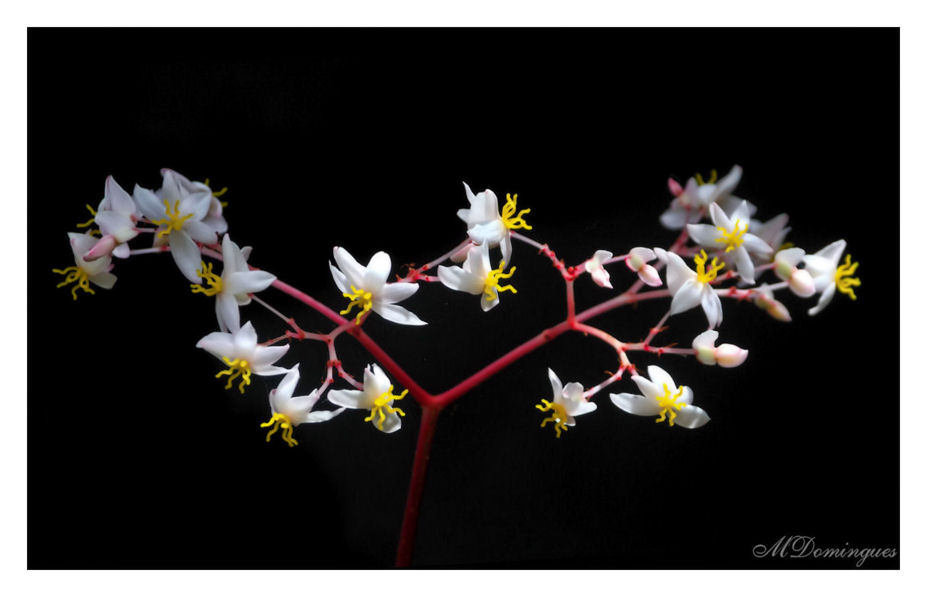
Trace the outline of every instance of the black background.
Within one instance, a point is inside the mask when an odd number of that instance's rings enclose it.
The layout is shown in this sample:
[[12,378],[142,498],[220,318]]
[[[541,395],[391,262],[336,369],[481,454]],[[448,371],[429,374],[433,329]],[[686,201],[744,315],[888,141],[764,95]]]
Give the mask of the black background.
[[[380,248],[392,254],[394,266],[434,258],[462,240],[466,230],[454,213],[467,205],[461,184],[517,194],[537,237],[573,264],[597,250],[669,245],[675,237],[656,220],[670,200],[665,180],[740,164],[746,172],[736,194],[757,203],[762,220],[788,211],[795,243],[811,251],[845,237],[863,283],[854,302],[841,294],[815,319],[805,313],[816,302],[785,296],[794,322],[775,322],[753,306],[725,300],[721,339],[750,348],[750,358],[738,369],[707,368],[689,359],[664,357],[659,361],[713,418],[700,430],[671,429],[618,411],[601,392],[598,409],[557,441],[532,405],[550,394],[546,368],[591,387],[615,364],[610,349],[587,337],[563,337],[512,366],[449,408],[439,422],[423,504],[415,566],[673,568],[854,567],[854,560],[756,559],[752,548],[787,535],[813,535],[819,547],[899,547],[898,372],[898,30],[34,30],[29,31],[29,567],[34,568],[245,568],[384,567],[392,564],[420,412],[411,404],[401,432],[383,436],[352,411],[326,424],[297,429],[298,448],[263,441],[267,392],[280,378],[258,378],[244,398],[212,378],[220,363],[193,344],[216,327],[212,302],[192,294],[168,255],[147,255],[116,263],[117,287],[73,302],[50,269],[73,264],[65,235],[99,202],[107,174],[125,186],[159,187],[162,166],[228,189],[226,214],[234,241],[255,247],[251,261],[335,307],[344,305],[326,267],[334,244],[346,246],[362,263]],[[403,304],[431,323],[425,328],[400,327],[371,316],[367,329],[427,390],[441,391],[564,316],[561,282],[544,258],[516,243],[517,294],[483,315],[476,298],[429,284]],[[663,302],[620,309],[592,321],[623,339],[639,340],[667,307]],[[320,345],[294,346],[283,364],[301,363],[303,394],[320,381],[326,356]],[[705,322],[695,309],[674,319],[662,339],[687,345]],[[277,292],[262,295],[313,331],[330,329],[324,321]],[[283,332],[256,304],[243,310],[264,339]],[[585,277],[576,283],[580,309],[612,295]],[[347,337],[338,348],[349,369],[358,373],[368,357]],[[614,266],[616,289],[633,282],[630,271]],[[866,567],[898,567],[898,558],[868,561]],[[639,367],[658,361],[635,353]],[[637,391],[629,380],[611,391]]]

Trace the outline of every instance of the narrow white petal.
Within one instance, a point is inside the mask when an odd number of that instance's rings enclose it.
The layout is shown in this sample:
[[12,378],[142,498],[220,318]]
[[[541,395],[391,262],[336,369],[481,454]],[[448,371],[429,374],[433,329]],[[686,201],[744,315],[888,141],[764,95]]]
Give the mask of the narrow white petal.
[[310,423],[318,423],[327,421],[342,413],[344,410],[343,408],[332,411],[315,411],[307,413],[301,422]]
[[483,288],[484,280],[472,274],[457,266],[439,266],[438,271],[438,276],[441,282],[447,287],[453,290],[466,292],[473,295],[482,294]]
[[116,182],[112,176],[108,176],[105,185],[105,199],[109,201],[110,209],[122,215],[130,215],[136,213],[136,207],[130,195]]
[[386,303],[397,303],[415,294],[419,287],[418,283],[399,282],[395,283],[387,283],[380,289],[379,296],[382,301]]
[[831,301],[835,293],[836,287],[835,283],[831,282],[823,291],[815,307],[810,308],[808,312],[811,316],[816,315],[824,309]]
[[343,293],[350,293],[349,284],[345,275],[338,269],[334,265],[329,262],[330,269],[335,283],[339,290]]
[[838,262],[846,247],[846,241],[841,239],[832,243],[816,253],[815,255],[822,257],[829,260],[835,264]]
[[715,329],[722,321],[723,313],[720,299],[714,291],[710,287],[706,285],[704,290],[701,295],[701,303],[706,315],[710,327]]
[[693,348],[713,348],[717,340],[719,333],[715,330],[708,330],[698,335],[693,341],[692,344]]
[[507,266],[511,265],[513,248],[510,233],[506,230],[500,241],[500,246],[502,254],[502,259]]
[[196,347],[203,349],[220,359],[224,356],[228,357],[232,355],[234,348],[234,344],[231,333],[219,332],[212,332],[201,339],[197,342]]
[[626,393],[620,393],[618,394],[610,394],[610,398],[615,405],[622,410],[628,413],[641,416],[656,416],[661,410],[658,404],[654,401],[643,396]]
[[344,408],[355,409],[367,409],[367,403],[364,392],[356,390],[331,390],[328,394],[327,398],[331,403]]
[[671,314],[677,314],[688,310],[695,307],[701,302],[702,298],[701,285],[694,279],[690,279],[685,281],[674,295],[671,305]]
[[717,227],[722,227],[731,232],[735,228],[735,224],[729,219],[720,206],[713,202],[710,207],[710,214],[715,227],[715,231],[717,232]]
[[190,235],[190,237],[199,242],[207,244],[215,244],[217,240],[217,234],[215,230],[201,221],[190,219],[185,222],[183,226],[183,231]]
[[281,346],[259,346],[255,348],[253,359],[251,364],[256,373],[264,375],[278,373],[262,373],[261,371],[272,369],[278,370],[281,372],[286,370],[279,367],[269,367],[275,362],[284,356],[289,349],[289,345]]
[[654,365],[648,366],[648,375],[656,387],[660,388],[660,396],[666,391],[662,389],[664,384],[668,387],[671,393],[676,393],[677,387],[671,376],[664,370],[658,366]]
[[111,289],[118,278],[113,274],[105,271],[88,276],[89,281],[98,286],[105,289]]
[[737,246],[733,252],[737,271],[743,281],[749,284],[753,284],[755,271],[753,262],[744,246]]
[[223,293],[234,295],[245,293],[255,293],[264,290],[270,286],[276,279],[274,275],[262,270],[253,270],[251,271],[235,272],[227,277],[223,276]]
[[371,421],[375,426],[376,428],[384,433],[392,433],[398,431],[401,427],[401,418],[396,412],[387,413],[382,423],[382,429],[377,423],[380,417],[376,417]]
[[552,395],[554,399],[562,395],[563,387],[562,382],[553,370],[549,368],[548,373],[549,378],[552,388]]
[[164,204],[153,192],[138,185],[135,185],[133,196],[143,215],[151,220],[158,220],[166,217]]
[[284,378],[279,382],[274,395],[277,401],[289,400],[294,392],[300,377],[298,363],[288,370],[288,371]]
[[405,325],[425,325],[428,324],[417,317],[417,316],[401,306],[393,304],[387,304],[379,302],[375,302],[372,306],[372,310],[376,312],[385,319],[397,323]]
[[743,247],[748,251],[755,254],[770,255],[773,253],[773,249],[766,241],[751,233],[748,233],[743,236]]
[[710,418],[704,410],[695,406],[687,406],[680,409],[677,413],[674,423],[685,428],[693,429],[702,426],[708,422]]
[[486,295],[482,293],[481,300],[481,307],[484,312],[487,312],[496,306],[500,303],[500,298],[497,292],[492,299],[487,299]]
[[233,295],[220,293],[216,298],[216,307],[217,319],[220,327],[223,331],[228,330],[232,332],[237,332],[240,328],[240,319],[239,308]]
[[375,253],[368,263],[362,282],[363,289],[376,294],[380,291],[386,282],[391,270],[391,260],[388,254],[382,251]]
[[201,278],[195,273],[201,267],[201,257],[200,250],[191,238],[182,230],[172,230],[169,235],[170,250],[175,262],[183,275],[190,281],[194,283],[201,283]]
[[716,240],[720,237],[720,232],[716,226],[704,224],[689,224],[687,227],[690,237],[698,244],[704,247],[713,248],[720,248],[726,246],[725,244]]
[[[353,285],[360,290],[362,286],[365,272],[365,268],[358,263],[348,251],[341,247],[335,247],[333,251],[333,255],[339,269],[343,273],[347,280],[348,285]],[[343,292],[350,292],[350,290],[343,290]]]

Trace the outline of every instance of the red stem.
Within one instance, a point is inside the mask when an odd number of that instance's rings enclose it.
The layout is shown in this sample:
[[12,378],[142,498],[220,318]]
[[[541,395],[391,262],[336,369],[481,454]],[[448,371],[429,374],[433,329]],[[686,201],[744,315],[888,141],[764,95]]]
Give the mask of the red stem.
[[422,409],[422,415],[414,458],[408,493],[397,550],[395,565],[401,569],[410,566],[414,546],[420,505],[423,492],[432,441],[435,431],[437,420],[441,410],[441,406],[424,405]]

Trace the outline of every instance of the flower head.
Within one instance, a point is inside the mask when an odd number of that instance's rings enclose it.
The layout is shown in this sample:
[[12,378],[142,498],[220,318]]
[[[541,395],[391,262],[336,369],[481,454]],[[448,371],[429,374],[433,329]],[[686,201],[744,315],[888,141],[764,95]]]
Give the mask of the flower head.
[[388,254],[381,251],[374,254],[366,267],[360,265],[346,249],[335,246],[333,253],[338,267],[330,263],[330,269],[336,285],[346,298],[351,299],[350,305],[340,313],[345,316],[355,307],[359,308],[355,319],[358,323],[366,312],[372,310],[387,320],[406,325],[425,325],[426,323],[406,309],[395,304],[409,297],[418,290],[418,284],[405,282],[390,283],[386,282],[391,270],[391,260]]
[[692,405],[693,393],[689,387],[683,386],[677,387],[670,375],[658,366],[648,366],[649,380],[639,375],[631,376],[643,395],[637,395],[626,393],[610,394],[610,398],[617,407],[628,413],[643,416],[658,416],[656,423],[667,421],[670,426],[678,425],[688,428],[697,428],[708,422],[710,418],[705,411]]
[[584,395],[584,390],[582,385],[576,382],[572,382],[564,386],[559,378],[552,369],[547,369],[552,389],[552,401],[543,400],[534,407],[544,413],[551,413],[540,423],[542,428],[549,422],[554,423],[554,429],[558,438],[567,427],[575,425],[575,417],[595,411],[597,407],[595,403],[587,401]]
[[502,252],[503,260],[507,263],[511,263],[512,248],[510,231],[517,229],[532,230],[531,226],[526,223],[523,217],[530,209],[517,210],[517,195],[507,194],[505,204],[500,214],[498,200],[494,192],[488,189],[478,194],[474,195],[468,185],[464,182],[465,190],[470,207],[458,210],[457,216],[467,224],[469,237],[474,244],[480,245],[485,243],[491,247],[500,246]]
[[768,261],[773,249],[764,241],[754,234],[748,232],[750,222],[749,217],[749,209],[746,201],[742,201],[729,218],[715,202],[710,205],[710,213],[714,225],[700,224],[688,224],[688,231],[693,240],[701,246],[716,249],[724,249],[726,255],[730,253],[741,279],[750,284],[754,283],[754,263],[749,254],[764,255]]
[[364,369],[364,383],[363,390],[333,390],[329,392],[328,400],[334,404],[343,408],[369,410],[371,414],[363,420],[372,423],[376,428],[385,433],[392,433],[401,428],[401,416],[406,416],[403,410],[392,405],[396,401],[402,400],[409,390],[405,390],[397,396],[393,392],[393,386],[384,372],[374,363]]
[[487,311],[499,304],[499,293],[505,291],[518,292],[511,284],[500,285],[500,280],[507,279],[512,276],[516,268],[514,266],[509,269],[508,273],[504,273],[505,261],[501,262],[498,268],[492,270],[489,255],[489,247],[485,244],[472,247],[467,256],[462,268],[457,266],[438,266],[438,276],[441,282],[449,288],[475,295],[481,295],[481,304],[483,311]]
[[109,272],[112,268],[111,257],[107,255],[92,261],[86,261],[83,257],[98,240],[88,234],[68,232],[68,235],[76,265],[61,269],[52,269],[54,273],[66,276],[58,287],[73,283],[72,292],[73,299],[77,300],[77,290],[81,289],[86,293],[95,294],[94,290],[89,287],[90,283],[105,289],[111,289],[117,280],[116,276]]
[[805,267],[813,279],[815,292],[821,293],[818,303],[808,311],[809,315],[816,315],[829,304],[837,290],[850,296],[852,300],[857,299],[853,288],[861,285],[859,278],[853,277],[858,266],[859,262],[852,262],[850,255],[847,255],[843,264],[838,265],[846,247],[846,240],[838,240],[813,255],[805,255],[804,259]]
[[204,182],[192,181],[179,173],[170,169],[165,168],[161,170],[162,176],[162,186],[157,193],[158,198],[171,200],[180,199],[187,196],[207,192],[211,197],[208,211],[202,222],[211,228],[218,234],[224,234],[228,229],[227,223],[223,216],[223,203],[218,199],[228,190],[224,188],[216,192],[210,188],[208,179]]
[[680,256],[662,249],[656,249],[656,253],[659,258],[667,263],[666,279],[668,288],[673,296],[670,310],[673,315],[690,309],[700,304],[705,312],[710,328],[714,328],[722,322],[722,311],[720,299],[711,287],[711,283],[724,266],[724,262],[719,262],[718,258],[713,258],[709,265],[704,250],[694,258],[697,267],[696,271],[690,270]]
[[270,420],[260,426],[271,428],[266,437],[266,441],[270,441],[271,436],[279,429],[283,429],[281,436],[291,448],[299,443],[292,437],[293,429],[300,424],[324,422],[343,412],[343,408],[332,411],[311,411],[321,396],[316,388],[307,396],[292,396],[299,379],[298,364],[289,370],[276,388],[270,392],[269,398],[272,414]]
[[225,388],[230,389],[234,380],[240,378],[239,391],[244,394],[244,386],[251,384],[251,374],[266,376],[285,374],[287,369],[272,365],[287,352],[289,346],[258,346],[256,331],[251,323],[247,322],[239,329],[231,333],[225,332],[212,332],[197,342],[196,346],[209,352],[226,364],[228,368],[218,373],[215,378],[229,375]]
[[[682,229],[686,224],[697,222],[710,205],[717,203],[725,210],[730,208],[731,204],[742,200],[732,195],[733,190],[738,184],[742,174],[741,167],[735,165],[727,175],[718,181],[717,174],[713,169],[710,179],[706,181],[699,175],[688,179],[685,189],[673,179],[669,179],[669,189],[674,196],[669,209],[660,216],[660,220],[663,226],[670,229]],[[751,214],[755,211],[755,207],[748,203],[748,208]]]
[[221,276],[212,273],[212,263],[202,262],[197,274],[205,278],[206,286],[199,284],[190,284],[193,292],[216,297],[216,313],[219,326],[222,331],[237,331],[240,326],[239,306],[244,306],[251,302],[250,294],[264,290],[276,280],[276,276],[261,270],[251,270],[246,262],[250,252],[250,247],[241,250],[226,233],[222,241],[223,269]]

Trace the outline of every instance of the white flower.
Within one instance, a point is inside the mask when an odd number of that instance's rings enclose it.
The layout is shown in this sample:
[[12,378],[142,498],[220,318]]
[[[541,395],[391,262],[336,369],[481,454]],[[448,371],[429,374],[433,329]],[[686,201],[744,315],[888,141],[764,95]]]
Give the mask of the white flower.
[[498,281],[512,276],[516,268],[513,266],[508,273],[503,273],[505,262],[501,262],[499,268],[492,270],[489,255],[489,247],[485,244],[472,247],[467,256],[462,268],[457,266],[438,266],[438,276],[441,282],[449,288],[475,295],[481,295],[481,306],[484,311],[488,311],[500,302],[499,293],[506,290],[517,293],[516,289],[510,285],[501,286]]
[[162,176],[162,186],[157,193],[158,197],[162,200],[166,199],[172,201],[192,195],[208,192],[211,196],[209,209],[202,222],[211,228],[218,234],[224,234],[228,229],[227,223],[222,214],[223,210],[222,204],[218,199],[227,189],[215,192],[209,187],[208,182],[194,182],[173,170],[165,168],[161,170]]
[[724,249],[726,253],[732,252],[733,259],[741,279],[750,284],[754,283],[754,264],[749,253],[766,256],[767,260],[772,253],[772,248],[764,241],[748,231],[750,223],[747,202],[743,200],[729,218],[717,204],[711,204],[710,213],[714,225],[700,224],[688,224],[688,231],[693,240],[701,246],[716,249]]
[[714,330],[709,330],[700,334],[693,340],[692,345],[696,352],[696,359],[700,362],[707,365],[719,365],[726,368],[736,367],[743,363],[749,351],[732,344],[726,343],[716,347],[714,345],[718,337],[718,332]]
[[363,420],[367,422],[371,422],[376,428],[385,433],[393,433],[401,427],[401,417],[406,415],[401,409],[392,406],[393,401],[403,399],[409,390],[404,390],[400,395],[393,395],[393,386],[384,372],[374,363],[364,369],[364,390],[333,390],[329,392],[328,400],[334,404],[344,408],[370,410],[370,415]]
[[631,376],[643,395],[637,395],[626,393],[610,394],[611,399],[618,408],[631,414],[646,416],[658,416],[657,423],[668,420],[670,427],[676,424],[688,428],[697,428],[708,422],[710,418],[705,411],[692,405],[693,393],[689,387],[683,386],[677,387],[669,374],[659,367],[651,366],[647,368],[650,380],[638,375]]
[[604,267],[603,263],[614,256],[612,252],[605,250],[597,250],[592,257],[584,263],[585,271],[590,274],[594,282],[601,287],[612,289],[613,287],[610,281],[610,274]]
[[836,290],[849,295],[852,300],[856,299],[853,287],[859,286],[861,282],[858,278],[852,277],[860,263],[851,261],[851,256],[847,255],[844,264],[837,266],[847,243],[843,240],[838,240],[813,255],[804,255],[805,268],[813,278],[815,291],[821,293],[818,303],[808,311],[809,315],[815,315],[825,308],[833,298]]
[[[669,187],[675,198],[671,203],[669,209],[660,216],[660,220],[663,226],[670,229],[680,229],[688,223],[695,223],[701,218],[700,210],[706,208],[713,203],[719,203],[722,208],[726,210],[730,208],[732,203],[743,200],[733,196],[732,192],[739,182],[743,171],[740,166],[735,165],[728,174],[719,181],[715,182],[717,174],[713,170],[711,179],[707,182],[702,181],[701,176],[689,178],[684,189],[674,180],[670,179]],[[751,215],[755,210],[755,206],[748,203]]]
[[[791,228],[786,226],[788,222],[788,215],[783,213],[765,222],[761,222],[757,220],[750,219],[750,229],[755,235],[765,242],[772,248],[774,252],[778,251],[782,245],[785,238]],[[761,263],[768,260],[768,255],[764,261],[763,256],[758,256],[754,263]]]
[[572,382],[564,386],[559,378],[552,369],[547,369],[552,389],[552,401],[542,399],[535,407],[542,412],[552,411],[550,415],[542,421],[540,426],[544,427],[548,422],[553,422],[557,437],[570,426],[575,426],[575,417],[595,411],[598,405],[589,401],[583,396],[584,390],[582,385],[576,382]]
[[88,262],[110,254],[123,258],[129,257],[130,251],[129,247],[126,243],[137,235],[136,221],[141,214],[131,196],[116,182],[112,176],[108,176],[105,183],[104,197],[100,203],[96,212],[94,220],[101,230],[102,238],[83,256]]
[[366,267],[361,266],[345,248],[335,247],[333,252],[338,268],[330,263],[330,269],[336,285],[351,302],[345,310],[341,311],[342,316],[348,314],[355,305],[360,309],[356,317],[358,323],[366,312],[372,310],[387,320],[406,325],[425,325],[426,323],[406,309],[394,304],[409,297],[418,290],[418,284],[405,282],[385,283],[391,270],[391,260],[388,254],[381,251],[374,254]]
[[54,273],[66,276],[64,280],[56,286],[60,287],[74,282],[72,293],[73,299],[76,300],[78,287],[86,293],[95,294],[94,290],[89,287],[89,282],[105,289],[111,289],[118,278],[110,272],[112,268],[111,257],[107,255],[92,261],[86,261],[83,257],[97,241],[95,237],[85,234],[72,232],[68,234],[75,262],[75,265],[62,269],[52,269]]
[[494,192],[488,189],[474,196],[469,186],[464,182],[465,191],[470,205],[470,209],[460,209],[457,213],[458,217],[467,224],[469,237],[475,245],[488,244],[490,248],[500,246],[504,262],[511,263],[512,247],[510,230],[522,228],[528,230],[533,229],[523,220],[523,215],[529,213],[531,209],[525,209],[517,212],[517,195],[507,194],[507,200],[500,215],[498,204],[498,200]]
[[332,411],[311,411],[321,396],[316,388],[307,396],[292,396],[299,379],[298,364],[290,369],[275,389],[270,392],[269,397],[272,414],[270,420],[260,426],[273,428],[266,435],[266,441],[270,441],[271,436],[279,429],[283,429],[282,436],[285,441],[291,448],[299,443],[292,437],[293,429],[300,424],[324,422],[343,412],[343,408]]
[[244,394],[244,386],[251,384],[251,373],[264,376],[286,374],[288,369],[272,365],[287,352],[289,346],[261,346],[257,344],[257,334],[251,323],[247,322],[240,329],[233,332],[212,332],[197,342],[196,346],[209,352],[226,364],[228,369],[218,372],[216,378],[226,375],[230,376],[225,387],[230,390],[233,380],[241,376],[239,391]]
[[797,267],[805,255],[805,251],[795,246],[778,252],[775,256],[774,263],[774,270],[777,277],[788,282],[789,287],[798,297],[811,297],[815,292],[815,286],[811,274],[806,270]]
[[705,312],[710,328],[714,328],[722,322],[722,310],[720,298],[716,294],[710,284],[716,277],[718,272],[724,267],[724,263],[718,263],[718,259],[714,257],[706,272],[707,255],[703,251],[694,258],[698,271],[693,271],[686,266],[682,258],[674,253],[656,249],[657,257],[667,263],[666,283],[673,297],[671,305],[671,314],[676,314],[690,309],[700,304]]
[[205,278],[208,288],[198,284],[190,284],[193,292],[216,297],[216,313],[219,326],[222,331],[237,331],[240,326],[239,306],[244,306],[251,302],[250,294],[264,290],[276,280],[276,276],[261,270],[251,270],[247,263],[247,258],[250,254],[250,246],[240,250],[227,233],[222,240],[223,268],[221,276],[212,272],[212,263],[207,264],[203,262],[197,274]]
[[655,287],[663,285],[656,269],[648,263],[656,258],[656,254],[653,250],[642,247],[634,247],[625,259],[625,262],[629,269],[638,273],[639,279],[649,286]]
[[212,196],[208,189],[173,199],[165,198],[161,199],[153,192],[136,185],[133,194],[136,201],[143,214],[153,223],[160,227],[155,236],[155,245],[161,245],[166,241],[169,245],[173,257],[180,271],[192,282],[197,283],[201,281],[197,273],[201,260],[200,250],[196,243],[215,244],[217,240],[216,230],[202,221],[209,211]]

